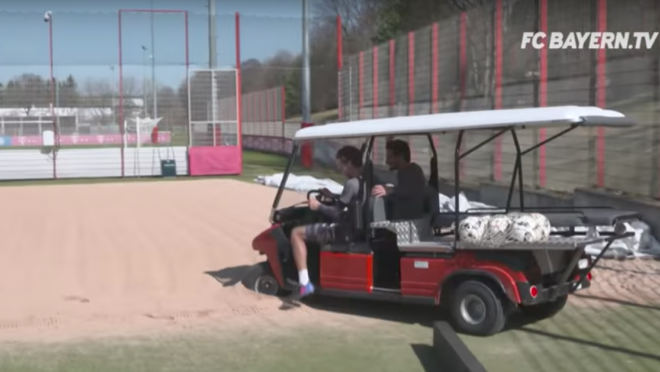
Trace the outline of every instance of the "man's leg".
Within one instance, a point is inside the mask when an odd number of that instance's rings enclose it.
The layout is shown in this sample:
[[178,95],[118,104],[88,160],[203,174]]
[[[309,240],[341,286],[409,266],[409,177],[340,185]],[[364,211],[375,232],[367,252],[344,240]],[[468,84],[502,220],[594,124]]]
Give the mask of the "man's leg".
[[306,226],[298,226],[292,230],[291,237],[291,241],[294,261],[298,270],[299,284],[303,287],[309,283],[309,276],[307,268],[307,252],[305,240],[305,236]]
[[334,224],[319,223],[304,226],[300,226],[293,229],[291,235],[291,240],[294,259],[298,272],[301,296],[306,296],[314,292],[314,287],[309,278],[309,274],[307,268],[307,254],[306,241],[310,241],[322,244],[326,242],[331,241],[334,237]]

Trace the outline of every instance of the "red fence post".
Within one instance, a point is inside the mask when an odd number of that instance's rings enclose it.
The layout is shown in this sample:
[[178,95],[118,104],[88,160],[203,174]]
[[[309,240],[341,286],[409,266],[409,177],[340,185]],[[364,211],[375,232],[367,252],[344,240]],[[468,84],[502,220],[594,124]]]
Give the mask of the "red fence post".
[[[439,34],[439,26],[437,22],[432,25],[432,36],[431,40],[432,44],[432,90],[431,95],[432,102],[431,109],[431,113],[439,113]],[[434,146],[438,146],[438,140],[437,135],[433,135],[433,140]]]
[[[410,31],[407,36],[408,46],[408,69],[407,73],[408,89],[408,116],[412,116],[415,115],[415,46],[415,31]],[[411,160],[414,161],[415,159],[415,152],[414,145],[409,136],[408,141],[410,147],[411,153]]]
[[439,57],[438,32],[438,23],[434,23],[432,26],[432,46],[432,89],[431,96],[432,102],[431,109],[431,113],[438,113],[439,109],[438,105],[439,73],[438,69]]
[[[302,144],[300,151],[301,153],[301,163],[303,167],[307,168],[311,168],[313,163],[313,150],[311,141],[307,141]],[[301,124],[301,128],[306,128],[314,125],[311,123],[303,123]]]
[[[606,48],[600,48],[597,53],[597,72],[596,103],[598,107],[605,108],[606,104]],[[597,127],[597,187],[602,188],[605,186],[605,127]],[[598,0],[598,6],[597,31],[601,33],[607,31],[607,0]]]
[[342,77],[343,61],[343,41],[342,20],[340,15],[338,15],[336,21],[337,45],[337,85],[338,90],[337,94],[338,104],[338,117],[340,121],[343,120],[343,87]]
[[280,95],[281,95],[280,99],[281,109],[281,121],[282,125],[281,134],[281,152],[284,153],[286,152],[286,130],[285,132],[286,124],[286,94],[285,87],[282,85]]
[[[548,53],[547,44],[540,51],[539,72],[539,107],[547,107],[547,94],[548,72]],[[539,187],[545,187],[547,179],[546,170],[546,145],[539,147],[538,157],[539,155]],[[547,34],[548,30],[548,4],[547,0],[540,0],[539,6],[540,8],[539,31]],[[539,143],[545,141],[547,137],[547,132],[546,128],[539,128]],[[545,44],[548,42],[545,39]]]
[[256,92],[255,95],[255,108],[257,115],[256,121],[259,129],[259,135],[263,137],[263,129],[262,114],[261,107],[262,109],[261,100],[261,92]]
[[389,42],[389,95],[389,101],[390,109],[389,115],[390,117],[394,116],[394,112],[396,100],[395,93],[395,81],[396,77],[395,68],[395,40],[391,39]]
[[[502,109],[502,94],[503,52],[503,18],[502,0],[496,0],[495,7],[495,92],[494,109]],[[502,173],[502,136],[496,138],[494,143],[493,170],[493,177],[495,181],[500,181]]]
[[[379,50],[378,46],[374,46],[372,50],[372,102],[373,100],[372,109],[372,118],[378,118],[379,114],[379,96],[378,92],[379,86],[379,69],[378,71],[379,63]],[[373,153],[373,160],[376,164],[378,155],[378,148],[377,143],[378,139],[376,139],[374,144]]]
[[235,12],[235,41],[236,67],[237,71],[236,75],[237,83],[236,82],[237,90],[237,119],[237,142],[239,153],[239,174],[242,174],[243,166],[243,158],[242,151],[243,153],[242,134],[242,89],[241,66],[241,57],[240,48],[241,44],[240,33],[240,17],[239,12]]
[[408,32],[408,99],[408,115],[410,116],[414,115],[415,89],[415,31]]
[[362,120],[362,110],[364,102],[364,54],[361,50],[358,57],[358,120]]
[[378,53],[379,55],[379,50],[378,46],[374,46],[372,50],[372,56],[373,54],[372,63],[372,96],[373,100],[372,111],[372,118],[378,118],[379,98],[378,91],[379,87],[378,86],[379,72],[378,67],[379,63]]

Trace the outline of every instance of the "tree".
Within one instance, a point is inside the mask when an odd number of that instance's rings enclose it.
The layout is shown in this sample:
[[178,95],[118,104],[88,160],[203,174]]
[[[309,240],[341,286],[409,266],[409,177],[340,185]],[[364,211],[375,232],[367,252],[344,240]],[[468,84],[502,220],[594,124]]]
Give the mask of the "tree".
[[26,73],[12,79],[8,82],[6,87],[3,91],[3,107],[12,108],[23,108],[28,116],[33,107],[49,107],[51,101],[50,84],[40,76],[33,74]]
[[[377,10],[377,29],[372,41],[377,44],[384,43],[401,35],[414,30],[451,16],[454,12],[453,10],[459,2],[456,0],[432,1],[428,0],[370,0],[378,2],[380,6]],[[464,2],[477,1],[475,0],[461,0]]]
[[72,75],[69,75],[64,81],[58,82],[58,107],[74,107],[78,106],[78,102],[79,96],[77,83]]
[[287,74],[284,85],[285,89],[285,111],[288,116],[298,116],[301,112],[301,90],[302,80],[301,75],[302,61],[302,57],[298,56],[292,64],[293,69]]

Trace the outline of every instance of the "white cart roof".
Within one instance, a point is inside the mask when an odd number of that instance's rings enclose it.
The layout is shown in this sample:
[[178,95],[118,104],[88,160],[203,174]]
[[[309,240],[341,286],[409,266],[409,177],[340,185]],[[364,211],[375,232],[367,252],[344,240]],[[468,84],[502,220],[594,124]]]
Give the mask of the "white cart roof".
[[362,137],[396,135],[431,133],[450,131],[465,130],[493,129],[511,127],[565,127],[569,125],[623,127],[635,125],[634,121],[617,111],[607,110],[596,107],[558,106],[554,107],[477,111],[384,118],[314,126],[298,130],[294,137],[295,141],[316,139]]

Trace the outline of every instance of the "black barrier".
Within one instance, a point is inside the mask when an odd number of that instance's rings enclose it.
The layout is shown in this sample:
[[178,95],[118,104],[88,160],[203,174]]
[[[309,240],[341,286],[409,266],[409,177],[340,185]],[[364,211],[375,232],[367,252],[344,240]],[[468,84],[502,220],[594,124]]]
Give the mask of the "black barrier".
[[462,340],[458,336],[450,325],[445,322],[433,322],[433,350],[441,368],[441,372],[487,372],[484,367],[471,352]]

